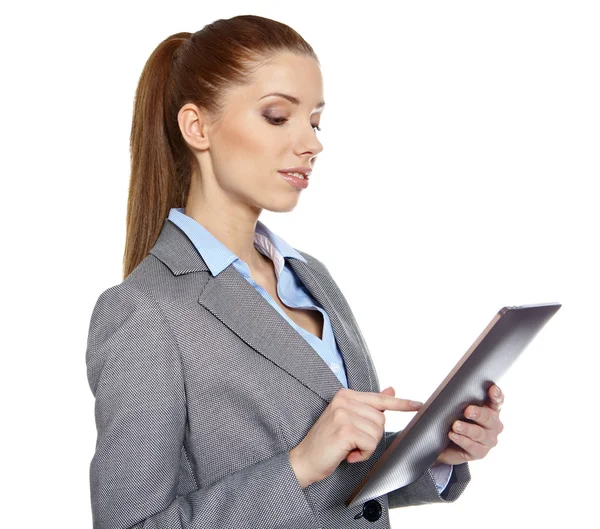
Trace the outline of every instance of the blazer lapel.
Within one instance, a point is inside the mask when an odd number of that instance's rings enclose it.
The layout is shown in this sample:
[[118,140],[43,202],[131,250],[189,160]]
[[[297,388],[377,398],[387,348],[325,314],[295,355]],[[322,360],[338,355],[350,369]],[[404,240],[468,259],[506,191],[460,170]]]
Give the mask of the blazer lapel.
[[374,391],[371,381],[369,371],[370,363],[367,359],[356,329],[350,319],[342,314],[342,308],[345,303],[341,303],[341,294],[329,275],[325,274],[310,264],[294,258],[289,258],[287,261],[297,275],[320,305],[327,313],[330,319],[335,338],[344,360],[349,388],[358,391]]
[[[300,335],[245,279],[232,264],[215,277],[211,275],[198,297],[198,302],[209,311],[248,345],[294,377],[326,401],[330,402],[342,385],[330,368],[320,356]],[[290,257],[287,261],[313,296],[329,315],[336,341],[341,351],[346,367],[349,388],[361,391],[372,391],[367,365],[360,342],[349,321],[340,314],[330,296],[332,288],[325,275],[311,265]],[[205,262],[185,233],[167,218],[156,243],[150,252],[167,265],[176,276],[194,272],[210,272]]]

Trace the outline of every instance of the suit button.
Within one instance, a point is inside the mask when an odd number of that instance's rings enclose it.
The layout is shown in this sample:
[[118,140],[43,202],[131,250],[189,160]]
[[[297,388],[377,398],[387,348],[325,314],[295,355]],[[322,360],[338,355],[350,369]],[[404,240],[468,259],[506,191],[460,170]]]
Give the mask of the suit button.
[[374,522],[380,518],[382,511],[382,507],[380,503],[376,500],[368,500],[363,506],[363,515],[368,521]]

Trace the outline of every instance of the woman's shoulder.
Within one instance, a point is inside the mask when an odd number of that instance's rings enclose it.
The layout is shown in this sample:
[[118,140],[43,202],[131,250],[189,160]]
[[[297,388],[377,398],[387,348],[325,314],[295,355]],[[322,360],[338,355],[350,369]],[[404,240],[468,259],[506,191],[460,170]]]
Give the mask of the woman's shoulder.
[[99,295],[96,304],[101,304],[133,308],[140,305],[153,306],[160,305],[160,301],[173,290],[172,285],[175,276],[163,263],[152,254],[148,254],[121,282],[106,287]]
[[89,386],[95,395],[103,374],[124,371],[135,365],[136,369],[151,368],[159,353],[163,355],[160,365],[165,365],[177,358],[178,350],[169,320],[165,315],[164,304],[160,298],[164,295],[162,289],[156,286],[162,282],[148,272],[155,266],[149,258],[122,281],[103,290],[99,295],[93,308],[89,324],[86,357]]

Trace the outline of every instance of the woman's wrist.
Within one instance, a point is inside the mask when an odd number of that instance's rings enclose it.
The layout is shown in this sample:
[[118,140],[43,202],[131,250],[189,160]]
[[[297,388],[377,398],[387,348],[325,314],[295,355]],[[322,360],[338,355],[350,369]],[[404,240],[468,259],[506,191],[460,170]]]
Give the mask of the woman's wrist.
[[303,490],[304,489],[313,482],[307,474],[306,469],[299,452],[298,447],[296,447],[289,451],[289,455],[290,463],[295,474],[298,482]]

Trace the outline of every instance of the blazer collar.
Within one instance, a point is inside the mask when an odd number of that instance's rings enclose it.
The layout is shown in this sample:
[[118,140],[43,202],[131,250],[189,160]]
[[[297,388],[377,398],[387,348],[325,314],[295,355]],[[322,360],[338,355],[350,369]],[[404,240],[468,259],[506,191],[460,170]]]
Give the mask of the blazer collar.
[[[199,293],[198,302],[258,353],[266,357],[329,403],[343,386],[323,359],[271,305],[263,298],[231,264],[216,276],[211,276]],[[370,360],[353,321],[343,313],[341,293],[323,266],[309,255],[299,251],[307,262],[291,257],[285,259],[312,295],[324,309],[330,318],[335,338],[340,349],[345,363],[349,388],[360,391],[375,391],[369,370]],[[176,276],[197,272],[211,273],[201,256],[185,233],[167,218],[155,245],[149,252],[162,261]]]

